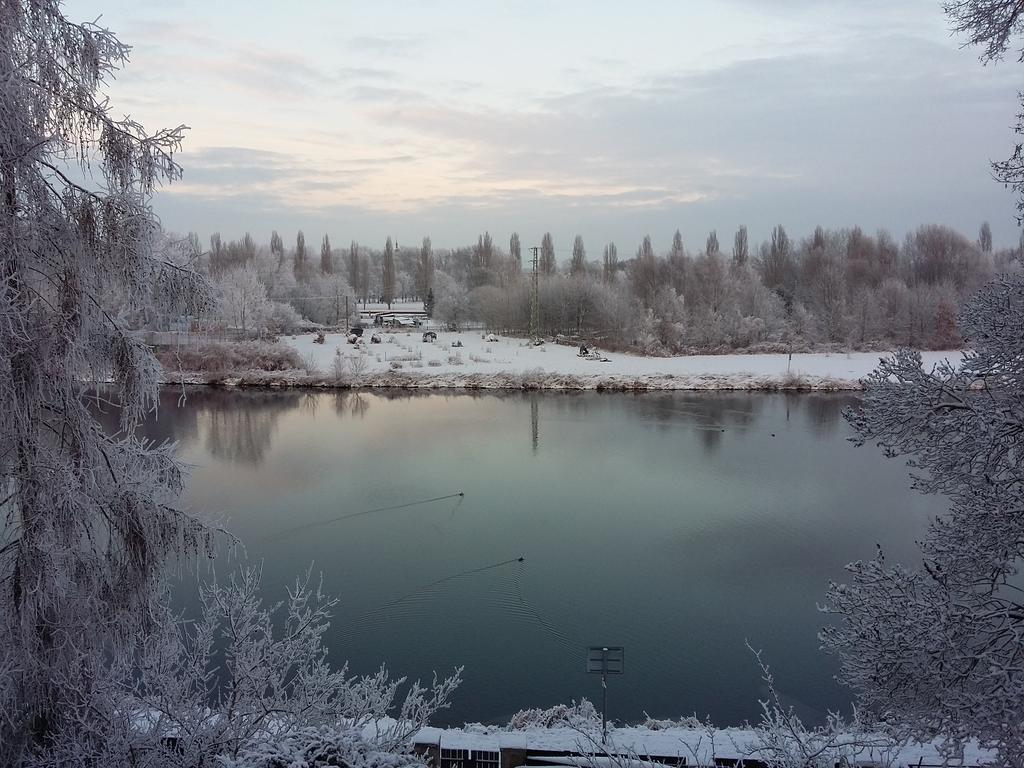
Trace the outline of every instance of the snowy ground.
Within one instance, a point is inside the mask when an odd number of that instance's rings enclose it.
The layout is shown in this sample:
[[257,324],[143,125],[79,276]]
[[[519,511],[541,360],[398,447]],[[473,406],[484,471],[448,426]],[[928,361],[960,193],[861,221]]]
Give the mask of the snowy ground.
[[[370,330],[365,333],[366,342],[358,347],[348,344],[343,334],[328,334],[324,344],[315,344],[313,334],[283,339],[324,374],[330,374],[339,351],[352,378],[369,385],[468,386],[515,386],[518,382],[557,387],[627,387],[633,384],[645,387],[667,389],[766,389],[804,386],[821,389],[856,388],[856,382],[876,367],[882,353],[793,354],[749,355],[714,355],[659,358],[617,353],[600,353],[608,362],[578,357],[578,348],[550,343],[532,348],[525,339],[506,337],[488,343],[481,332],[438,332],[437,342],[422,342],[422,331],[408,332],[382,332],[382,344],[369,344]],[[924,363],[927,368],[943,359],[957,359],[959,352],[923,352]]]

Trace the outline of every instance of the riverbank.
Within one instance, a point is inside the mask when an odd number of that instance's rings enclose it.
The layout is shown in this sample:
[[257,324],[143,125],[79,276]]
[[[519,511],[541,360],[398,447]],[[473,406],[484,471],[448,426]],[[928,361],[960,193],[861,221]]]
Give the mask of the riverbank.
[[[327,334],[323,343],[316,343],[314,334],[283,339],[303,359],[304,369],[281,371],[237,371],[217,373],[166,371],[166,383],[212,384],[226,386],[283,388],[287,387],[529,390],[669,391],[860,391],[862,378],[874,369],[884,353],[831,353],[700,355],[673,357],[650,357],[621,353],[598,352],[582,357],[577,347],[550,343],[534,347],[522,338],[488,338],[480,333],[439,332],[434,341],[423,341],[421,332],[381,333],[381,343],[370,343],[369,336],[359,346],[349,344],[343,334]],[[957,360],[959,351],[922,352],[923,363],[927,369],[945,359]]]

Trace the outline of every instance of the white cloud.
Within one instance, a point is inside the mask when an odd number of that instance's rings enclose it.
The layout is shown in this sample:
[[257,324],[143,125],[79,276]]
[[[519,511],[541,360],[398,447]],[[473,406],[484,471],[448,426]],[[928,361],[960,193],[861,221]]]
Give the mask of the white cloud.
[[489,4],[449,0],[420,5],[387,2],[356,8],[328,3],[217,5],[186,0],[172,9],[113,0],[107,24],[127,29],[137,47],[135,61],[113,86],[113,100],[153,127],[185,121],[194,127],[182,158],[186,181],[168,194],[167,221],[177,229],[216,229],[237,234],[254,222],[247,210],[272,211],[282,229],[291,221],[350,222],[356,238],[377,238],[376,226],[409,227],[406,239],[429,231],[440,246],[481,230],[577,228],[589,239],[637,240],[645,232],[691,228],[690,239],[746,221],[754,234],[781,220],[799,231],[816,223],[904,229],[938,219],[972,231],[982,218],[992,218],[998,240],[1013,241],[1011,199],[988,179],[986,163],[1011,151],[1017,68],[980,68],[971,52],[958,49],[934,0],[841,0],[827,4],[796,0],[672,3],[655,0],[627,7],[618,2]]

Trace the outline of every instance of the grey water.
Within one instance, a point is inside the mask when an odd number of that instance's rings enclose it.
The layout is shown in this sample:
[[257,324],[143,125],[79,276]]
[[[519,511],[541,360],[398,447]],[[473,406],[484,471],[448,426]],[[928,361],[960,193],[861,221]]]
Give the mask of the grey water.
[[327,639],[332,660],[367,674],[385,662],[394,673],[425,680],[464,665],[464,683],[440,723],[505,722],[516,710],[601,697],[600,678],[584,673],[588,645],[624,645],[626,673],[609,681],[609,717],[625,721],[696,714],[726,725],[758,718],[764,687],[748,643],[770,664],[785,703],[812,722],[829,710],[848,709],[852,694],[834,681],[838,663],[820,651],[817,633],[829,618],[818,611],[829,579],[843,579],[845,563],[871,557],[880,544],[892,560],[914,563],[915,543],[942,500],[913,493],[905,465],[871,446],[855,447],[841,412],[857,400],[847,395],[739,393],[545,394],[238,392],[198,388],[181,401],[181,390],[166,390],[158,416],[144,426],[148,438],[177,440],[181,457],[193,467],[183,504],[224,523],[243,544],[249,562],[261,562],[268,599],[281,599],[285,586],[312,564],[327,591],[342,599]]

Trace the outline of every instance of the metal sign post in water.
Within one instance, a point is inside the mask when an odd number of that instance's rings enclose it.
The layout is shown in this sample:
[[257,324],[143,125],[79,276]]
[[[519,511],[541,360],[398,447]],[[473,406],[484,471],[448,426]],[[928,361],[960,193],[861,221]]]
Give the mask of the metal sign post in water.
[[587,673],[600,674],[602,678],[602,743],[607,743],[607,674],[622,674],[624,670],[624,647],[594,646],[588,649],[587,666]]

